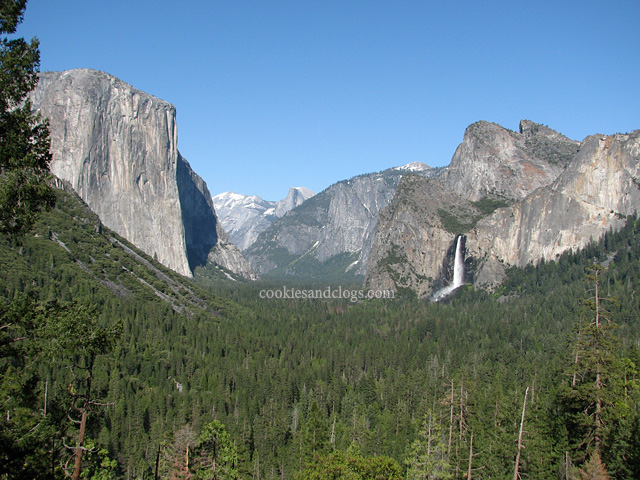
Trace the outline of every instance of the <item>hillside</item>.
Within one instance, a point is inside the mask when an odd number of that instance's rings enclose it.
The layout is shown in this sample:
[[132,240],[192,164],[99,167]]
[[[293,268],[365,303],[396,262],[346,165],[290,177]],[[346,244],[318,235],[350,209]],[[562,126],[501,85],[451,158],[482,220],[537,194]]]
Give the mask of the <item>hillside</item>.
[[[405,297],[382,301],[261,299],[260,291],[276,287],[265,283],[213,282],[214,293],[209,293],[165,269],[99,224],[96,217],[73,195],[59,191],[58,208],[42,217],[34,234],[21,249],[3,245],[2,268],[8,274],[1,293],[10,298],[19,290],[29,291],[43,300],[91,302],[99,308],[101,322],[123,321],[123,333],[115,349],[101,360],[94,385],[109,406],[95,411],[88,433],[116,462],[113,471],[117,478],[152,476],[157,457],[165,475],[171,471],[170,457],[182,438],[216,418],[226,426],[237,448],[239,478],[291,478],[314,458],[312,452],[341,452],[355,442],[364,458],[386,455],[403,466],[409,446],[420,438],[421,422],[428,410],[443,433],[453,428],[454,435],[447,461],[453,470],[466,468],[472,433],[478,479],[506,477],[513,468],[514,445],[525,387],[536,388],[527,422],[527,449],[523,451],[523,470],[533,478],[551,478],[562,465],[565,450],[579,452],[564,432],[566,418],[558,406],[567,383],[562,372],[574,362],[566,346],[573,341],[575,325],[588,313],[580,301],[591,296],[584,269],[595,261],[609,265],[599,281],[608,296],[618,296],[619,302],[608,307],[609,317],[619,323],[617,357],[636,364],[640,359],[636,346],[640,333],[640,223],[632,217],[619,233],[611,233],[582,252],[560,256],[558,262],[509,270],[501,288],[491,296],[466,287],[445,304],[432,304]],[[637,417],[634,413],[610,433],[608,442],[622,446],[605,449],[605,461],[614,478],[629,478],[639,472],[640,446],[631,432]],[[64,406],[69,378],[57,362],[41,364],[42,380],[34,391],[37,396],[47,393]],[[63,426],[52,444],[57,456],[64,458],[61,435],[73,436],[73,427],[61,418]],[[623,400],[632,413],[639,403],[633,392]]]

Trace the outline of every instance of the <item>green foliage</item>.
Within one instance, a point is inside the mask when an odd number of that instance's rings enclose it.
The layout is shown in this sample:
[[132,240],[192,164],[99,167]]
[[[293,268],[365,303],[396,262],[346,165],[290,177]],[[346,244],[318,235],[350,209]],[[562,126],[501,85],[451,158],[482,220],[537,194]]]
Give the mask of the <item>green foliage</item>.
[[29,296],[20,296],[10,303],[0,302],[0,408],[3,413],[0,422],[0,478],[46,478],[46,461],[43,457],[47,449],[47,439],[53,437],[55,430],[50,418],[36,408],[38,402],[37,367],[34,361],[38,352],[37,337],[37,327],[44,317],[43,309]]
[[[568,344],[575,336],[574,325],[585,311],[580,299],[588,296],[583,271],[596,260],[610,263],[601,280],[603,292],[620,300],[608,307],[621,344],[614,351],[612,366],[620,372],[616,381],[626,394],[616,397],[614,408],[621,413],[612,417],[601,457],[613,479],[638,477],[638,401],[635,367],[640,361],[636,343],[640,336],[639,299],[633,292],[640,288],[640,234],[633,218],[622,231],[609,234],[583,251],[523,269],[513,269],[501,290],[495,296],[466,289],[444,306],[408,298],[380,301],[261,299],[259,292],[270,284],[208,281],[209,291],[169,271],[100,225],[97,219],[74,195],[59,191],[57,207],[43,214],[19,251],[4,239],[0,254],[2,313],[12,328],[0,329],[4,393],[12,388],[11,400],[28,408],[5,432],[9,441],[39,425],[37,435],[23,436],[26,448],[13,466],[30,462],[48,473],[67,457],[61,442],[73,443],[75,431],[67,422],[71,379],[67,355],[42,361],[36,352],[81,340],[77,337],[44,344],[38,328],[46,326],[46,312],[63,314],[75,304],[96,306],[95,327],[102,330],[121,323],[122,335],[115,346],[95,364],[93,392],[107,407],[92,410],[86,429],[98,450],[107,449],[109,461],[117,460],[116,477],[153,478],[157,458],[160,476],[169,478],[189,449],[193,476],[198,464],[198,434],[214,420],[225,426],[229,441],[237,450],[237,478],[304,478],[307,462],[317,478],[329,472],[360,479],[364,471],[381,471],[405,477],[405,457],[420,436],[424,411],[431,411],[447,449],[445,460],[458,479],[467,471],[471,450],[473,478],[509,478],[512,474],[524,386],[536,385],[528,403],[521,471],[531,478],[553,478],[560,469],[568,446],[567,417],[558,400],[570,362]],[[87,475],[95,470],[91,453],[83,461]],[[351,443],[357,444],[362,454],[346,453]],[[360,463],[381,465],[353,470]],[[41,413],[47,403],[46,422]]]
[[98,448],[93,441],[86,441],[85,446],[87,453],[85,456],[85,467],[80,478],[91,480],[114,480],[118,478],[117,471],[117,460],[110,458],[108,450],[105,448]]
[[[321,262],[311,252],[300,257],[289,254],[283,247],[279,247],[273,250],[271,258],[280,266],[270,271],[264,275],[265,279],[272,281],[279,280],[291,282],[296,281],[290,279],[302,278],[317,282],[323,281],[332,283],[339,281],[344,283],[362,281],[362,277],[355,274],[355,269],[348,268],[358,259],[359,252],[344,252]],[[275,252],[281,252],[282,256],[274,257]]]
[[453,478],[453,472],[447,458],[447,448],[443,440],[441,426],[436,420],[432,411],[428,411],[425,415],[422,429],[418,432],[418,437],[411,445],[408,450],[405,460],[407,467],[407,480],[434,479],[449,479]]
[[479,218],[459,215],[444,209],[438,209],[438,214],[443,227],[448,232],[456,234],[462,234],[467,232],[474,226],[478,219]]
[[481,212],[483,216],[489,215],[497,209],[509,206],[509,202],[503,198],[497,198],[489,196],[486,196],[478,201],[472,202],[475,207]]
[[233,442],[224,425],[219,420],[214,420],[204,426],[198,438],[198,442],[196,446],[196,450],[198,457],[196,461],[198,464],[195,478],[205,480],[215,480],[238,479],[238,454],[237,449]]
[[345,479],[352,480],[400,480],[404,478],[399,464],[393,459],[385,456],[363,457],[356,445],[352,445],[347,451],[337,451],[327,455],[316,455],[312,462],[294,478],[301,480],[341,480]]
[[[17,242],[31,228],[39,211],[52,206],[54,201],[53,192],[46,182],[49,177],[49,164],[51,160],[48,125],[33,113],[27,95],[36,86],[39,61],[38,41],[34,38],[29,44],[20,38],[14,39],[2,38],[0,42],[0,232],[11,235]],[[0,10],[0,34],[14,33],[21,21],[26,1],[3,1]]]

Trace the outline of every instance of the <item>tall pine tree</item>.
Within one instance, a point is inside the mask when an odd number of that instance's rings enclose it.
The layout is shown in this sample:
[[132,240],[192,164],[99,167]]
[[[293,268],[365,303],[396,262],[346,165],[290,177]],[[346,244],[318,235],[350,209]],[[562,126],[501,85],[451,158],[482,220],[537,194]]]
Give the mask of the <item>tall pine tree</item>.
[[[47,183],[51,158],[48,124],[32,111],[32,107],[27,95],[36,87],[40,58],[38,40],[34,38],[28,43],[22,38],[5,38],[0,39],[0,232],[8,234],[18,241],[32,226],[40,210],[53,206],[55,199],[54,193]],[[0,5],[0,34],[14,34],[18,25],[22,20],[27,0],[1,0]]]

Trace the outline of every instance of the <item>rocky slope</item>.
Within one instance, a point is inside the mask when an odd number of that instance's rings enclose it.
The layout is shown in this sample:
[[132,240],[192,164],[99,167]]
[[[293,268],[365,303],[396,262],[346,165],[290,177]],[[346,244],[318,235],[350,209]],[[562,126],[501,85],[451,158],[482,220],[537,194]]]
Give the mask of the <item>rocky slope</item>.
[[217,215],[223,227],[228,234],[230,239],[240,250],[244,250],[254,243],[260,233],[268,228],[275,218],[275,210],[276,202],[264,200],[255,194],[250,196],[229,192],[224,192],[212,197]]
[[523,200],[480,221],[474,229],[469,232],[467,243],[468,253],[477,259],[479,265],[475,280],[477,284],[491,286],[500,280],[501,267],[505,264],[524,266],[530,262],[536,262],[542,258],[553,260],[566,249],[577,249],[584,246],[592,239],[597,239],[609,228],[617,229],[624,225],[625,216],[640,212],[640,129],[629,134],[608,136],[598,135],[587,137],[582,143],[579,150],[561,176],[552,184],[536,191]]
[[549,128],[523,119],[520,123],[519,132],[514,132],[496,124],[482,121],[472,124],[466,129],[462,143],[458,147],[449,165],[442,176],[442,180],[445,185],[473,201],[477,201],[487,196],[496,196],[509,199],[522,199],[537,188],[550,184],[558,177],[577,150],[579,143],[565,137]]
[[[343,275],[362,275],[365,270],[374,236],[380,210],[391,201],[401,177],[410,170],[401,167],[378,173],[362,175],[334,184],[275,221],[268,229],[263,232],[245,254],[256,272],[300,278],[339,278]],[[423,175],[432,175],[434,170],[423,164],[419,171]]]
[[451,279],[453,248],[456,235],[464,235],[466,280],[480,286],[491,287],[502,281],[506,265],[522,266],[542,259],[552,260],[565,250],[584,246],[593,238],[598,238],[609,228],[620,228],[626,216],[640,208],[640,133],[636,131],[628,135],[590,136],[579,144],[543,126],[523,120],[519,134],[482,121],[470,126],[449,167],[435,181],[408,177],[402,182],[392,203],[382,212],[366,276],[366,284],[371,288],[407,288],[424,297]]
[[440,181],[412,175],[403,178],[391,203],[380,213],[376,235],[369,259],[366,275],[366,285],[373,289],[396,289],[409,288],[422,297],[442,286],[442,277],[452,278],[451,264],[453,257],[452,247],[460,230],[465,230],[480,214],[480,210],[472,202],[443,185]]
[[60,73],[43,73],[32,97],[33,104],[50,122],[53,160],[50,168],[56,176],[69,183],[80,196],[98,215],[104,224],[174,271],[191,277],[193,268],[206,262],[214,246],[217,253],[215,259],[224,267],[246,277],[254,274],[235,246],[229,243],[217,220],[209,192],[203,180],[194,173],[178,151],[175,109],[172,105],[138,90],[108,74],[92,70],[74,70]]
[[304,187],[291,187],[286,198],[277,202],[273,201],[267,201],[256,195],[249,196],[230,192],[225,192],[214,196],[213,200],[218,217],[224,229],[228,234],[231,241],[243,251],[252,245],[256,240],[260,233],[267,229],[277,217],[281,217],[294,208],[300,205],[315,194],[311,190]]

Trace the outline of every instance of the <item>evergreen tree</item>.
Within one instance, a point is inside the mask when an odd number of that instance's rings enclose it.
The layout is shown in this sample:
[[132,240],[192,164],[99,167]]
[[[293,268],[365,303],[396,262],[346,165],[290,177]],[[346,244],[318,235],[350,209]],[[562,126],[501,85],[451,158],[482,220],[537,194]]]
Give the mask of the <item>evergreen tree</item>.
[[315,455],[320,454],[327,453],[329,449],[330,432],[327,420],[320,408],[315,400],[311,405],[310,410],[301,430],[302,440],[302,458],[307,461]]
[[432,411],[428,410],[424,417],[423,427],[419,432],[418,437],[411,445],[405,458],[405,463],[407,466],[407,480],[422,480],[449,479],[454,478],[446,455],[447,447],[444,442],[442,429],[440,424],[436,420]]
[[71,375],[66,389],[69,397],[69,412],[68,417],[77,428],[76,444],[73,448],[74,464],[72,479],[79,480],[81,474],[83,454],[88,449],[84,446],[89,414],[97,407],[105,404],[96,398],[95,377],[95,370],[102,356],[110,352],[120,337],[123,325],[118,321],[108,326],[101,326],[96,308],[82,305],[53,305],[48,307],[45,321],[40,333],[47,344],[44,351],[54,365],[69,371]]
[[591,470],[604,471],[604,467],[601,462],[604,444],[617,421],[619,412],[616,406],[619,393],[617,389],[620,383],[616,354],[619,349],[619,341],[614,332],[616,325],[609,320],[607,311],[603,308],[600,287],[600,275],[604,268],[597,265],[591,267],[588,277],[594,284],[594,295],[586,302],[592,314],[587,320],[580,323],[572,347],[572,363],[568,373],[570,383],[562,394],[571,459],[574,465],[584,465]]
[[232,480],[238,478],[238,454],[236,446],[233,443],[224,425],[219,420],[214,420],[204,426],[198,438],[196,449],[197,458],[196,479],[209,480]]
[[[39,211],[54,204],[55,198],[53,191],[46,183],[49,176],[49,164],[51,160],[48,124],[32,111],[31,103],[27,97],[37,84],[39,63],[39,42],[34,37],[29,44],[23,38],[9,39],[5,37],[0,40],[0,232],[11,235],[17,242],[31,228]],[[26,0],[1,0],[0,5],[0,34],[13,34],[23,18]]]
[[311,463],[294,477],[297,480],[403,480],[401,466],[393,459],[385,456],[363,457],[357,445],[352,443],[347,451],[337,451],[327,455],[317,455]]
[[37,355],[38,351],[37,336],[37,326],[45,320],[45,312],[32,297],[23,295],[7,305],[0,301],[0,318],[2,322],[0,329],[0,410],[3,414],[0,418],[0,478],[50,478],[56,472],[56,466],[51,466],[49,461],[55,452],[47,453],[55,438],[56,425],[52,422],[53,417],[51,408],[47,408],[46,400],[40,404],[38,388]]

